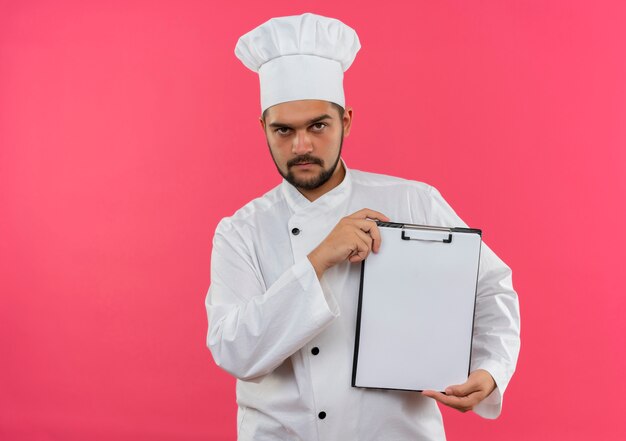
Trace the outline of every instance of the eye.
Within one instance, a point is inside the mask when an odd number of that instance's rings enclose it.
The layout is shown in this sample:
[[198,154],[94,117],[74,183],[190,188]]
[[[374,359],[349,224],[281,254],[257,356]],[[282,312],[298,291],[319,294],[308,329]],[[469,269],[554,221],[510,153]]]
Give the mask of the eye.
[[323,130],[327,125],[326,123],[320,122],[314,123],[316,124],[311,125],[311,129],[314,131],[318,132]]
[[290,133],[291,129],[287,127],[280,127],[276,129],[275,128],[275,133],[282,136],[288,135]]

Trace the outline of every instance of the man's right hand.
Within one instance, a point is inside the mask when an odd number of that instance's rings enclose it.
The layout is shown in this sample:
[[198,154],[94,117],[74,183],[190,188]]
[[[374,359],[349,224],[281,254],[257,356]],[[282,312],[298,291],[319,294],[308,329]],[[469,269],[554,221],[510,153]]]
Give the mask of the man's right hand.
[[325,271],[333,266],[346,260],[355,263],[366,259],[371,251],[378,252],[381,244],[381,238],[379,230],[374,220],[389,221],[388,217],[381,213],[370,209],[363,209],[341,219],[329,234],[308,256],[320,280]]

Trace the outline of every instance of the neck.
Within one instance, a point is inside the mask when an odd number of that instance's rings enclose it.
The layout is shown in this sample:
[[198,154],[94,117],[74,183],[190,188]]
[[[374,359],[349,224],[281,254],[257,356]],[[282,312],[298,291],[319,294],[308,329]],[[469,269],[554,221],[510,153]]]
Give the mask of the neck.
[[297,190],[311,202],[315,201],[317,199],[333,189],[339,185],[343,180],[345,176],[346,171],[343,165],[343,161],[340,160],[333,174],[329,180],[319,187],[311,190],[306,190],[299,188]]

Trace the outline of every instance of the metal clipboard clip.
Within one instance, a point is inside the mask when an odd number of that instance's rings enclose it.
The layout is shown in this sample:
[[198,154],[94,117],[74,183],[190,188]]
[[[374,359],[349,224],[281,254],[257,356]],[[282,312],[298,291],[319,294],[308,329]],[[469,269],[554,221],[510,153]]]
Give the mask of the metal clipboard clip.
[[[403,225],[401,233],[401,240],[411,240],[429,242],[438,242],[447,244],[452,243],[452,238],[451,229],[443,227]],[[442,239],[431,239],[416,237],[412,237],[407,234],[407,229],[418,230],[426,230],[431,231],[446,232],[448,233],[447,238],[445,237]]]

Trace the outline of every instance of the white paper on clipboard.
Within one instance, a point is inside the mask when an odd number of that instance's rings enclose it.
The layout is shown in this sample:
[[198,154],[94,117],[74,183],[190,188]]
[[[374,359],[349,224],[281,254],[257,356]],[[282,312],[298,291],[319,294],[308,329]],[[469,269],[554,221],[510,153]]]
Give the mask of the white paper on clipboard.
[[352,384],[357,387],[409,390],[443,390],[448,386],[465,382],[469,374],[472,334],[481,242],[481,230],[465,228],[446,228],[384,222],[378,222],[383,244],[378,254],[371,253],[362,265]]

